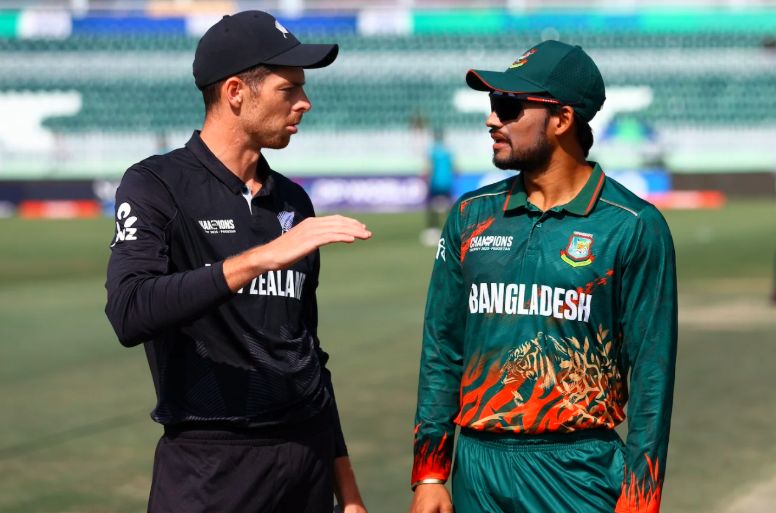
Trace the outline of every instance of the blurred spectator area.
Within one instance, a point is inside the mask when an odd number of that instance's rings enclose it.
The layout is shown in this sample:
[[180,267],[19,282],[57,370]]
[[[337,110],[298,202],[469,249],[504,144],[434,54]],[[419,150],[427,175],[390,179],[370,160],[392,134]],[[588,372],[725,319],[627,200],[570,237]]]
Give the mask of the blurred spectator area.
[[468,68],[504,70],[524,51],[546,38],[583,46],[599,65],[607,84],[607,103],[594,124],[596,139],[593,156],[611,169],[665,167],[675,173],[772,173],[776,158],[776,11],[759,7],[727,9],[729,2],[707,3],[704,9],[571,10],[534,9],[536,2],[502,2],[489,9],[428,9],[429,2],[401,3],[391,9],[378,2],[336,3],[341,9],[314,11],[316,7],[332,8],[333,2],[299,2],[244,3],[151,2],[141,11],[95,11],[93,1],[85,12],[48,9],[0,10],[0,179],[116,177],[133,161],[179,146],[204,119],[203,104],[190,70],[198,38],[223,13],[248,8],[268,8],[303,42],[339,42],[341,55],[333,67],[308,71],[307,90],[313,104],[292,144],[294,151],[271,155],[273,166],[295,175],[414,174],[421,169],[431,128],[443,126],[462,172],[481,172],[490,168],[490,143],[484,123],[488,110],[487,95],[468,90],[463,79]]

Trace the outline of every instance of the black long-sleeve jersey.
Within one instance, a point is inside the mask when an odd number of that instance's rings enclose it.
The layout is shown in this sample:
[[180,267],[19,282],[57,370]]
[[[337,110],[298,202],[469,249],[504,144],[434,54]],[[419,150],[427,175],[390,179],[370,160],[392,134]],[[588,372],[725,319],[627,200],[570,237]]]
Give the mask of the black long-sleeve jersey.
[[165,426],[257,428],[291,426],[325,413],[329,415],[336,435],[336,457],[347,455],[334,397],[330,373],[325,367],[328,357],[319,344],[316,293],[321,259],[318,250],[287,269],[262,274],[234,295],[228,287],[223,271],[223,260],[276,239],[304,219],[316,215],[304,189],[270,168],[262,155],[257,169],[264,185],[254,197],[248,187],[222,164],[195,132],[185,147],[162,156],[153,156],[127,169],[116,195],[116,229],[108,268],[106,313],[122,345],[129,347],[144,344],[157,395],[157,404],[150,416]]

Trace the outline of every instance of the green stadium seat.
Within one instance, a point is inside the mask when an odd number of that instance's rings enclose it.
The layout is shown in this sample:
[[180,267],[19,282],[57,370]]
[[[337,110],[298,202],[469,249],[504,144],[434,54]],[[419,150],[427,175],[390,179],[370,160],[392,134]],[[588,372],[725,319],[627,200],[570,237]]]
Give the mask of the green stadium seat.
[[[72,77],[16,74],[7,68],[0,75],[0,91],[26,91],[75,90],[82,93],[83,110],[73,117],[50,117],[44,124],[52,129],[71,132],[110,131],[175,131],[191,129],[201,123],[203,115],[202,99],[189,77],[162,68],[152,77],[124,78],[81,76],[75,68]],[[482,114],[457,112],[451,104],[456,89],[465,87],[462,78],[447,78],[432,82],[395,73],[382,82],[351,73],[338,74],[334,71],[309,81],[308,92],[314,104],[314,110],[304,118],[310,130],[407,128],[413,116],[422,113],[431,125],[482,128]],[[748,76],[678,74],[674,76],[620,73],[609,73],[606,77],[608,87],[646,85],[654,89],[654,102],[647,110],[634,114],[638,119],[655,125],[688,126],[729,126],[757,124],[776,124],[772,111],[776,105],[775,70],[762,70],[761,74]],[[308,42],[339,42],[343,56],[363,52],[381,53],[387,59],[409,60],[413,52],[443,52],[451,55],[507,47],[519,51],[536,43],[538,35],[532,33],[398,36],[394,35],[362,37],[351,34],[330,35],[316,32],[298,35]],[[0,39],[0,51],[4,56],[43,53],[60,53],[64,62],[72,55],[94,52],[148,54],[150,60],[165,52],[193,53],[198,39],[189,37],[132,35],[119,37],[99,36],[77,36],[62,40],[30,39]],[[754,33],[664,34],[564,31],[560,37],[590,50],[684,50],[734,48],[758,51],[765,34]],[[442,62],[430,62],[429,66],[444,67]]]

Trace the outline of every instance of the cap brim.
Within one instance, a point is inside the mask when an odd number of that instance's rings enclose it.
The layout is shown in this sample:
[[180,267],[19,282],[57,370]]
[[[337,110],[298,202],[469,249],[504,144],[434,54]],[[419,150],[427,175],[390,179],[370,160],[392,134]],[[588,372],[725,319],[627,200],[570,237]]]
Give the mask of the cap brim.
[[499,91],[507,93],[538,93],[545,92],[545,90],[528,81],[508,73],[491,71],[475,70],[468,70],[466,77],[467,85],[474,90],[483,91]]
[[323,68],[333,63],[338,54],[338,44],[300,44],[283,53],[263,62],[263,64],[293,67],[299,67],[309,69]]

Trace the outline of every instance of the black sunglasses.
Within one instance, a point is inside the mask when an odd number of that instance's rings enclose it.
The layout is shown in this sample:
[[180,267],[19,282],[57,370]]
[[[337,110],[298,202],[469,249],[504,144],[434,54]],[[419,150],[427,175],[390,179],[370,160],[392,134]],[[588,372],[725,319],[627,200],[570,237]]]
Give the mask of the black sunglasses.
[[583,106],[584,102],[565,102],[549,97],[543,97],[529,94],[507,93],[499,91],[492,91],[489,95],[491,106],[491,111],[495,113],[502,122],[517,119],[523,108],[521,101],[531,101],[564,106]]

